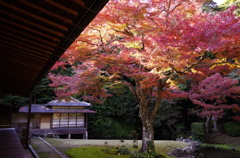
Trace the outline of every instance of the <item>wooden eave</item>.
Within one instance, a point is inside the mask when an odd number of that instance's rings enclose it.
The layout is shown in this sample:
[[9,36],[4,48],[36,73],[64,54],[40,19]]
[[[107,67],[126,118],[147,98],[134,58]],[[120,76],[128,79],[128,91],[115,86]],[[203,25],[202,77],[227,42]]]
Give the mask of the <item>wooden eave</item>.
[[0,95],[11,94],[23,96],[27,96],[36,85],[42,77],[43,78],[54,64],[71,44],[79,35],[106,4],[109,0],[28,0],[0,0],[0,60]]

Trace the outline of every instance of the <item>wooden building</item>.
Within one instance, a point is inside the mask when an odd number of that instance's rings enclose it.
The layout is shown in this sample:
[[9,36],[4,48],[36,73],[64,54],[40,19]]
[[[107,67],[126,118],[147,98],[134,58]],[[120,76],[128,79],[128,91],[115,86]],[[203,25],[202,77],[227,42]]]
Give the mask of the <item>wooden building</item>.
[[[31,109],[31,113],[30,132],[34,135],[68,135],[70,139],[72,134],[82,134],[84,139],[88,139],[87,122],[87,114],[96,112],[88,109],[91,106],[90,103],[80,101],[72,97],[67,100],[61,99],[63,100],[54,100],[43,105],[41,104],[33,104]],[[13,113],[12,122],[12,126],[20,133],[27,124],[27,119],[28,105],[20,108],[18,113]]]

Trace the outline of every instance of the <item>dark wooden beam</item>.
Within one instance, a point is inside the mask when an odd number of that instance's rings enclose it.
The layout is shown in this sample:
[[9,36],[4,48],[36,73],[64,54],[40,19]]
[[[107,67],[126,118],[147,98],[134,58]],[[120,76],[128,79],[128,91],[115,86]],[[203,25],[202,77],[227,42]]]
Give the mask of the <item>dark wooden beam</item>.
[[27,148],[28,148],[29,142],[29,138],[30,140],[29,135],[31,118],[31,114],[32,100],[32,93],[31,91],[29,98],[29,104],[28,113],[27,120],[26,135],[24,147]]

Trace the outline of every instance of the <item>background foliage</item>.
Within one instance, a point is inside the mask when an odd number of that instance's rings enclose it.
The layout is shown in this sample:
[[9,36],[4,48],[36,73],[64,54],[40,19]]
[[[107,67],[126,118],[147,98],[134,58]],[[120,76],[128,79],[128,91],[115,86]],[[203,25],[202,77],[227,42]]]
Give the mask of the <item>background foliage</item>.
[[114,86],[109,88],[112,97],[107,98],[102,105],[96,105],[98,104],[93,105],[92,109],[96,111],[98,113],[89,116],[89,134],[90,138],[106,138],[125,139],[129,139],[133,137],[136,130],[140,130],[137,128],[141,127],[141,125],[138,120],[136,101],[134,97],[130,92],[126,86],[122,85],[116,85]]

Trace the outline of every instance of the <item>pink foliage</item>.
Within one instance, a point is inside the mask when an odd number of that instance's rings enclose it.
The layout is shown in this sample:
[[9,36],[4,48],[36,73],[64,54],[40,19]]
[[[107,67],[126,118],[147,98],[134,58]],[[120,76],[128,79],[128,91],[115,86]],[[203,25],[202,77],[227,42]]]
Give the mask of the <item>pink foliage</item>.
[[233,109],[237,106],[239,105],[235,104],[228,104],[228,103],[227,99],[232,98],[240,98],[239,93],[240,95],[240,88],[238,85],[237,87],[238,80],[232,79],[227,77],[223,77],[220,73],[216,73],[216,74],[206,78],[206,79],[200,82],[196,85],[192,87],[192,89],[189,93],[189,97],[192,101],[192,102],[200,107],[202,107],[202,111],[198,113],[199,116],[204,117],[213,116],[216,118],[221,118],[226,113],[223,111]]
[[65,67],[63,66],[68,65],[68,63],[60,61],[57,61],[53,66],[51,69],[51,71],[54,70],[58,69],[59,67],[65,69]]
[[[134,0],[130,2],[127,0],[110,0],[106,6],[76,40],[70,47],[62,57],[61,60],[73,64],[74,75],[70,77],[48,75],[53,82],[52,86],[57,87],[56,94],[59,96],[69,95],[74,93],[82,95],[86,100],[94,100],[95,96],[98,103],[100,99],[105,98],[109,96],[105,90],[110,83],[121,82],[128,86],[137,98],[145,97],[142,92],[148,93],[153,97],[158,96],[159,100],[164,97],[169,98],[174,98],[178,96],[186,97],[186,94],[176,93],[175,89],[178,82],[182,82],[181,76],[188,74],[195,76],[194,80],[199,80],[208,75],[223,70],[223,66],[218,66],[212,70],[210,65],[217,65],[220,59],[228,57],[231,58],[240,56],[238,52],[240,35],[239,30],[239,18],[232,14],[233,7],[227,11],[214,15],[201,12],[201,5],[204,0],[193,0],[189,1],[177,0],[172,1],[156,0],[150,0],[146,3],[138,0]],[[206,53],[211,51],[217,58],[209,60]],[[122,82],[124,77],[132,79],[130,83]],[[54,67],[64,66],[64,63],[59,62]],[[225,66],[227,72],[235,67]],[[224,103],[224,100],[218,99],[217,104]],[[208,90],[201,94],[212,95]]]

